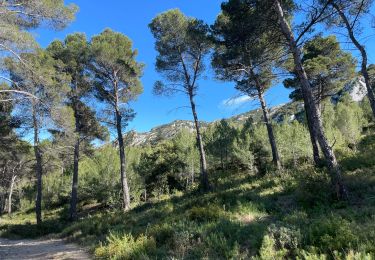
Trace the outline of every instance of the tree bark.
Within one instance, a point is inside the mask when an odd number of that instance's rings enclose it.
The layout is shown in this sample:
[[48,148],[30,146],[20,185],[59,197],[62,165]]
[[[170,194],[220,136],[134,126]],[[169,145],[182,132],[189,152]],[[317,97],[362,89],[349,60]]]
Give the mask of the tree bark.
[[252,69],[250,69],[251,76],[255,79],[257,89],[258,97],[258,98],[260,102],[263,114],[263,118],[264,122],[266,125],[270,144],[272,153],[273,162],[277,169],[281,169],[281,165],[280,158],[278,151],[274,133],[272,125],[270,121],[268,110],[265,99],[264,98],[262,89],[263,89],[259,80]]
[[37,114],[36,109],[34,104],[33,107],[33,117],[34,139],[34,153],[36,161],[36,167],[35,165],[36,175],[36,184],[37,188],[36,203],[35,209],[36,215],[37,225],[40,225],[42,222],[42,169],[42,157],[40,149],[39,132],[39,125],[37,119]]
[[263,113],[264,121],[266,125],[268,134],[269,140],[271,146],[273,162],[275,166],[279,169],[281,169],[281,164],[279,155],[273,130],[273,128],[269,118],[269,115],[265,100],[261,91],[258,91],[258,95],[261,105]]
[[304,101],[307,107],[308,117],[310,120],[314,134],[317,138],[327,163],[328,168],[331,175],[331,180],[338,199],[348,199],[348,194],[343,182],[340,168],[333,151],[329,144],[324,132],[320,115],[315,103],[310,83],[309,81],[301,59],[301,52],[297,45],[292,31],[285,16],[279,0],[274,0],[275,10],[279,19],[281,29],[288,43],[290,51],[292,52],[296,71],[301,84]]
[[191,167],[191,186],[193,186],[195,180],[194,179],[195,175],[194,177],[195,173],[194,166],[194,161],[192,158]]
[[79,134],[77,132],[78,136],[74,148],[74,158],[72,186],[71,198],[70,207],[70,220],[74,221],[75,220],[77,219],[77,211],[78,191],[79,164],[80,142]]
[[200,130],[200,127],[198,117],[196,111],[196,107],[193,96],[193,93],[190,92],[189,95],[191,106],[192,111],[194,119],[195,128],[196,128],[197,141],[200,157],[200,173],[201,189],[205,191],[209,191],[210,187],[207,171],[207,166],[205,153],[204,146]]
[[[6,208],[6,198],[7,194],[5,193],[0,193],[0,216],[2,215]],[[2,173],[1,171],[2,176],[5,176],[5,174],[7,170],[7,168],[8,162],[6,161],[5,165],[2,169]]]
[[15,181],[17,177],[15,174],[13,174],[11,180],[9,191],[8,198],[8,215],[11,215],[12,213],[12,196],[13,194]]
[[222,170],[224,170],[224,164],[223,153],[224,152],[220,151],[220,157]]
[[122,197],[122,206],[124,211],[126,211],[130,209],[130,199],[128,183],[127,181],[126,168],[125,148],[124,143],[122,132],[122,117],[118,106],[116,101],[116,125],[118,137],[119,152],[120,158],[120,175],[121,179]]
[[304,105],[306,117],[306,119],[309,131],[311,143],[312,145],[313,155],[313,159],[316,166],[318,166],[320,162],[320,158],[319,145],[317,138],[314,134],[313,127],[311,123],[311,119],[309,117],[310,112],[306,111],[308,110],[308,108],[305,102]]
[[273,128],[270,119],[266,102],[263,96],[262,89],[258,80],[255,74],[252,72],[253,76],[255,79],[257,86],[258,96],[263,113],[263,119],[265,124],[266,124],[269,142],[270,142],[272,154],[272,161],[277,168],[277,169],[281,169],[281,165],[279,153],[277,149],[276,141],[275,136],[273,132]]
[[361,66],[361,71],[364,78],[367,91],[367,94],[373,114],[374,120],[375,118],[375,96],[374,91],[371,86],[370,76],[369,76],[367,68],[368,58],[366,50],[364,46],[359,43],[354,34],[353,28],[350,24],[348,19],[345,14],[337,4],[334,1],[330,3],[333,7],[338,13],[344,23],[346,28],[348,32],[349,37],[358,50],[360,51],[362,59]]
[[80,124],[78,112],[77,103],[78,102],[74,101],[75,124],[76,142],[74,148],[74,154],[73,171],[72,188],[70,206],[70,220],[73,221],[77,219],[77,210],[78,192],[78,188],[79,168],[80,146]]

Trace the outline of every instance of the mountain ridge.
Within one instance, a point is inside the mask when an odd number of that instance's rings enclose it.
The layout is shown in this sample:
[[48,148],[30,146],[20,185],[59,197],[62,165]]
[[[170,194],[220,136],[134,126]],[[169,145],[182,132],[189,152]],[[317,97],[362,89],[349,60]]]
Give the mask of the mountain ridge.
[[[195,131],[194,121],[190,120],[175,120],[169,123],[154,127],[150,131],[144,132],[139,132],[132,130],[125,134],[125,140],[129,146],[141,146],[151,144],[155,144],[162,140],[166,140],[171,139],[179,133],[182,129],[186,129],[191,132]],[[268,109],[273,122],[280,123],[286,121],[290,122],[299,119],[304,109],[303,102],[299,101],[290,101],[290,102],[274,106]],[[335,104],[344,94],[348,93],[353,101],[358,102],[362,101],[367,94],[366,88],[362,78],[359,77],[347,83],[344,87],[331,97],[331,101]],[[254,122],[260,122],[263,116],[261,108],[257,108],[244,113],[241,113],[225,119],[229,122],[236,123],[244,123],[250,116]],[[204,129],[209,126],[216,123],[221,120],[216,120],[211,122],[200,121],[202,129]]]

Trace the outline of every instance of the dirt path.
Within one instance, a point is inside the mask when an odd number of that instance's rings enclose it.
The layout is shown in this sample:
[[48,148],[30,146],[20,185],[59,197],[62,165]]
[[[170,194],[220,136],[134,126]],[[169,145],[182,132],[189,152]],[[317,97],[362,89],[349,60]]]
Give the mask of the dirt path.
[[48,240],[15,240],[1,239],[0,237],[0,260],[44,260],[48,259],[61,260],[81,260],[92,259],[84,250],[73,244],[68,244],[61,240],[56,239]]

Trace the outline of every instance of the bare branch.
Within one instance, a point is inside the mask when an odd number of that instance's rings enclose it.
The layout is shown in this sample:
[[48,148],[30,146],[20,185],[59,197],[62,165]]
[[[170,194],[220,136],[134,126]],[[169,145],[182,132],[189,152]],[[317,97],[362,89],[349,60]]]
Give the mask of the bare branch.
[[15,93],[24,95],[28,96],[33,99],[39,99],[34,95],[25,91],[17,90],[0,90],[0,93]]

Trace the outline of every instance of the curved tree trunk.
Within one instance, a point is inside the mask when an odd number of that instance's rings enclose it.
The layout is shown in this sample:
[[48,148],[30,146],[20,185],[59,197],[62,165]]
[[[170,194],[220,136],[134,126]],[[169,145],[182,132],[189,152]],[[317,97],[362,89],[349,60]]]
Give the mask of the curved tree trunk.
[[331,3],[331,4],[338,13],[343,21],[348,32],[349,37],[358,50],[360,51],[362,59],[361,66],[361,71],[364,78],[367,91],[367,94],[373,114],[374,120],[375,118],[375,96],[374,91],[371,86],[370,76],[369,75],[367,69],[368,58],[367,53],[364,46],[359,43],[354,34],[353,28],[350,24],[348,19],[345,14],[341,9],[335,2]]
[[193,98],[193,94],[189,92],[189,95],[191,106],[192,111],[194,119],[195,128],[196,128],[197,141],[200,157],[200,173],[201,189],[205,191],[209,190],[210,188],[208,176],[207,171],[207,166],[205,152],[202,138],[200,130],[199,122],[198,117],[196,111],[196,106]]
[[35,209],[36,215],[37,225],[40,225],[42,222],[42,157],[40,149],[39,132],[39,125],[37,120],[37,116],[35,106],[33,108],[33,117],[34,139],[34,153],[36,161],[36,167],[35,165],[36,175],[36,184],[37,188],[36,203]]
[[307,107],[308,118],[310,119],[312,129],[320,145],[322,151],[327,162],[328,168],[331,174],[331,180],[338,199],[347,199],[348,195],[342,179],[341,171],[332,148],[329,144],[324,132],[321,118],[315,103],[309,80],[302,63],[301,56],[301,52],[297,45],[292,31],[285,16],[279,0],[274,0],[275,10],[279,19],[281,29],[285,37],[288,42],[289,48],[293,56],[296,71],[301,84],[304,101]]
[[128,210],[130,209],[130,199],[128,183],[127,181],[126,168],[125,148],[123,139],[122,130],[122,117],[121,115],[118,107],[116,107],[116,125],[118,137],[119,152],[120,158],[120,172],[121,178],[122,198],[123,210],[127,211]]

